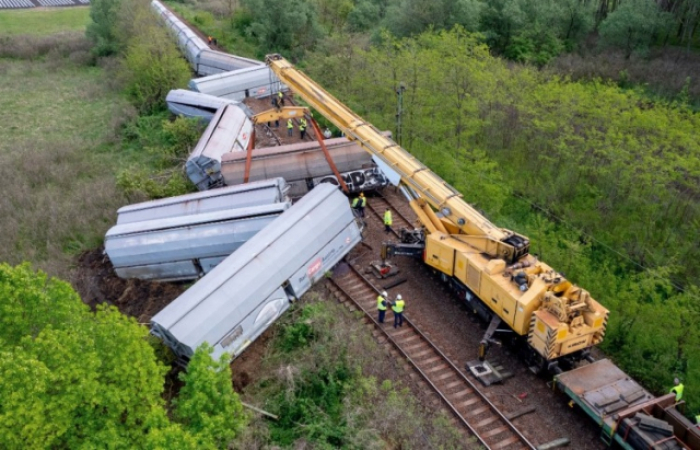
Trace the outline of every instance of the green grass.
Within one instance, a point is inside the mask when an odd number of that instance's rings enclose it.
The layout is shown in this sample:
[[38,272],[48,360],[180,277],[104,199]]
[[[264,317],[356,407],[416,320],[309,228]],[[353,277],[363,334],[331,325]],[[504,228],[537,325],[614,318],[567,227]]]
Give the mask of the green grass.
[[83,7],[58,8],[36,9],[31,9],[0,11],[0,35],[9,35],[30,34],[40,36],[48,35],[63,31],[80,31],[84,30],[89,22],[89,7]]

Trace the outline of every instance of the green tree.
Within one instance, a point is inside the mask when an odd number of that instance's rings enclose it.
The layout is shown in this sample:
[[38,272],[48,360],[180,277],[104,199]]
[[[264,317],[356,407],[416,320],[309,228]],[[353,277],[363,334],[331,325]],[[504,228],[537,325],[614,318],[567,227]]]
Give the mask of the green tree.
[[94,44],[93,52],[99,56],[106,56],[114,54],[119,50],[119,45],[118,34],[116,30],[118,17],[118,12],[121,7],[121,3],[127,0],[96,0],[90,2],[90,15],[92,22],[88,24],[86,31],[87,36]]
[[242,4],[251,14],[251,22],[245,32],[257,41],[261,54],[276,52],[284,53],[293,58],[297,58],[303,55],[305,51],[313,49],[318,40],[323,35],[319,26],[316,11],[313,4],[308,0],[292,0],[288,2],[267,2],[263,0],[242,0]]
[[120,76],[124,84],[126,94],[137,109],[144,114],[150,114],[165,109],[165,104],[164,100],[168,92],[172,89],[185,86],[190,77],[189,68],[177,49],[172,38],[165,29],[157,25],[153,20],[152,15],[146,6],[142,5],[137,21],[141,21],[142,26],[138,27],[138,33],[130,38],[126,47],[126,52],[120,68]]
[[614,12],[610,13],[600,26],[601,43],[605,46],[616,46],[623,49],[628,60],[633,52],[646,50],[662,31],[669,27],[671,15],[662,11],[654,0],[626,0]]
[[224,354],[219,361],[214,361],[211,355],[213,348],[203,343],[195,352],[188,365],[186,372],[180,374],[179,379],[185,383],[179,396],[174,402],[175,408],[174,413],[177,419],[197,438],[199,448],[224,448],[229,441],[234,438],[246,423],[246,419],[243,413],[242,406],[237,394],[233,390],[228,355]]
[[3,264],[0,268],[0,310],[5,323],[14,325],[0,328],[0,381],[0,441],[4,450],[61,448],[80,449],[108,448],[115,449],[177,449],[225,448],[229,441],[244,424],[240,403],[232,389],[230,370],[225,362],[213,363],[207,349],[198,351],[184,379],[185,383],[176,411],[183,424],[171,422],[166,413],[162,396],[164,377],[168,369],[158,361],[148,340],[148,329],[111,307],[100,307],[94,314],[87,309],[67,283],[56,279],[49,279],[41,272],[33,273],[27,264],[13,268]]

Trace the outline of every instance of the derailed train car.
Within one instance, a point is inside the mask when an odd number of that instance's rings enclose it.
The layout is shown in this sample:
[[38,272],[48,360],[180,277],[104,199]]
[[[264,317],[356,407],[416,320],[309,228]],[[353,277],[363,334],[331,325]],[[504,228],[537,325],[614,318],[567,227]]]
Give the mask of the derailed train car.
[[[253,150],[249,177],[251,181],[261,180],[273,177],[283,177],[290,186],[290,196],[295,198],[303,195],[315,186],[322,183],[339,184],[318,142],[313,141],[262,149]],[[380,189],[388,185],[388,179],[374,164],[371,155],[362,149],[359,145],[344,138],[337,138],[324,141],[336,166],[351,193]],[[242,183],[245,175],[246,153],[227,153],[222,156],[221,171],[224,183],[228,185]]]
[[243,104],[227,105],[218,110],[195,147],[190,154],[186,163],[186,172],[190,180],[196,185],[199,190],[206,190],[212,187],[219,187],[224,183],[221,174],[221,164],[222,156],[231,152],[244,152],[247,148],[252,135],[253,124],[249,117],[253,115],[250,111],[246,111]]
[[189,82],[188,87],[193,91],[235,101],[242,101],[250,96],[258,99],[268,97],[280,91],[287,91],[287,86],[280,83],[279,79],[268,67],[263,65],[241,69],[229,72],[193,79]]
[[314,189],[267,227],[264,232],[255,236],[203,278],[151,319],[151,332],[171,347],[181,363],[186,363],[197,347],[206,342],[214,347],[213,358],[218,359],[224,352],[235,358],[285,311],[289,308],[290,303],[302,295],[361,240],[360,231],[355,221],[346,197],[333,186],[321,185]]
[[113,265],[117,275],[122,278],[136,278],[145,280],[178,281],[196,279],[208,273],[222,261],[273,221],[292,205],[288,202],[223,210],[198,214],[135,222],[116,225],[109,230],[105,237],[105,251]]
[[154,11],[163,21],[165,25],[176,38],[178,46],[193,69],[199,75],[204,76],[260,66],[265,67],[262,62],[225,53],[210,49],[209,45],[192,30],[180,20],[161,3],[157,0],[153,0],[150,5]]
[[218,189],[143,202],[122,207],[117,212],[117,224],[123,224],[149,220],[153,220],[219,211],[223,210],[265,205],[288,201],[288,195],[289,187],[284,179],[280,177],[226,187]]
[[177,116],[183,116],[189,118],[197,118],[209,123],[219,109],[226,105],[233,104],[237,104],[238,102],[209,95],[180,89],[170,90],[166,97],[166,103],[170,112]]

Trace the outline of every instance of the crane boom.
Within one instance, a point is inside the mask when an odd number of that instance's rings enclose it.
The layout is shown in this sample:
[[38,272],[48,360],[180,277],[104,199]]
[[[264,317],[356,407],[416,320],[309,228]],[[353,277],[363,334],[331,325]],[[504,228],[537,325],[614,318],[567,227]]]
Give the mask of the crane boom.
[[349,139],[357,142],[366,150],[379,158],[399,174],[403,183],[409,186],[423,199],[443,215],[442,217],[453,224],[460,234],[470,236],[467,242],[482,252],[508,260],[515,261],[529,252],[529,239],[508,230],[496,226],[462,199],[462,195],[445,181],[391,139],[382,135],[380,131],[360,117],[280,55],[273,54],[266,57],[266,62],[283,83],[341,130]]
[[483,351],[502,324],[521,338],[526,338],[533,368],[553,368],[562,360],[569,364],[587,357],[591,347],[599,344],[604,338],[609,311],[592,298],[590,293],[568,281],[563,275],[533,255],[528,254],[529,239],[512,231],[497,227],[462,199],[457,191],[395,142],[385,136],[278,54],[266,56],[266,62],[283,83],[367,151],[380,159],[399,174],[412,208],[425,228],[422,257],[424,263],[437,270],[474,312],[491,323],[482,343]]

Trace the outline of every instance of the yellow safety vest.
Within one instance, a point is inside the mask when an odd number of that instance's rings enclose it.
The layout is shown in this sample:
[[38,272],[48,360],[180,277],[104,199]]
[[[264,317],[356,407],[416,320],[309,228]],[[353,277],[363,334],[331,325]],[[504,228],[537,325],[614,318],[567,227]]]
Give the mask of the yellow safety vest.
[[280,90],[280,92],[278,92],[278,96],[280,99],[283,98],[283,94]]
[[404,300],[397,300],[392,308],[392,310],[396,313],[402,313],[404,309],[405,304]]
[[354,208],[358,206],[358,202],[360,207],[365,207],[366,205],[366,198],[362,198],[358,197],[354,199],[352,203],[352,207]]
[[385,211],[384,216],[384,224],[387,225],[392,225],[392,216],[391,211]]
[[679,385],[673,387],[670,391],[670,393],[675,393],[676,395],[675,401],[677,402],[681,400],[683,395],[684,385],[681,383],[677,384]]
[[288,119],[287,126],[288,129],[293,129],[293,123],[291,119]]
[[377,298],[377,306],[378,310],[380,310],[384,311],[387,309],[385,301],[387,300],[382,296],[380,294]]

